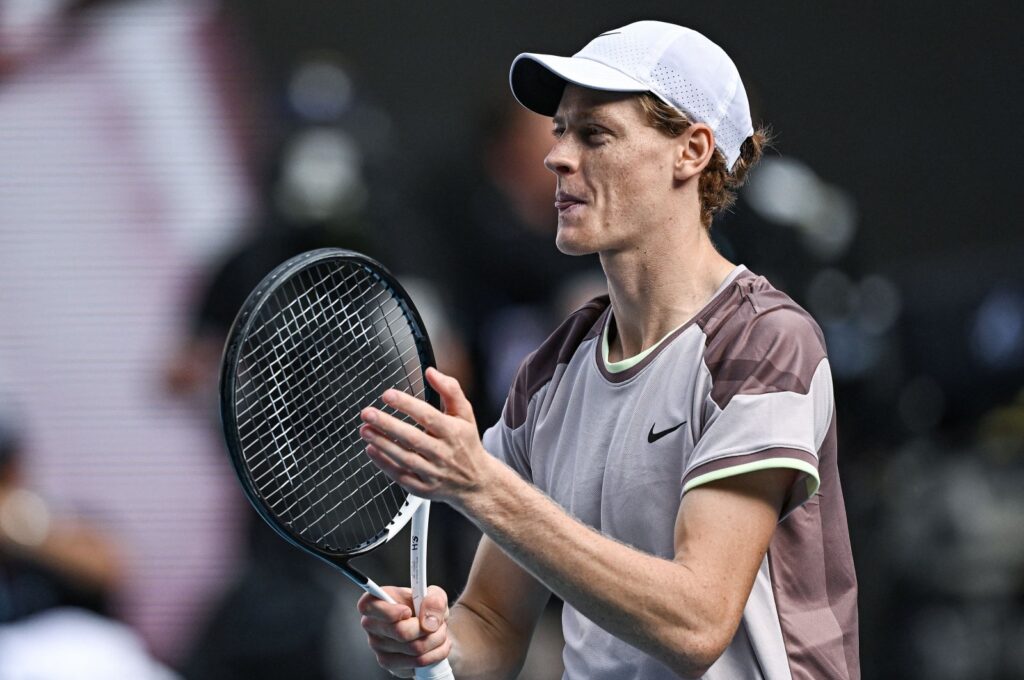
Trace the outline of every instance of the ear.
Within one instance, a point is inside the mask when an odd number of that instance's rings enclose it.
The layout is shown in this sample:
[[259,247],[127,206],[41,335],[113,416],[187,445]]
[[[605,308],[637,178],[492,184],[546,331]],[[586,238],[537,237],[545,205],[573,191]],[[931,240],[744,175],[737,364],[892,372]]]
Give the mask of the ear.
[[714,134],[710,127],[703,123],[695,123],[689,126],[678,139],[674,170],[674,179],[682,182],[699,175],[711,160],[715,147]]

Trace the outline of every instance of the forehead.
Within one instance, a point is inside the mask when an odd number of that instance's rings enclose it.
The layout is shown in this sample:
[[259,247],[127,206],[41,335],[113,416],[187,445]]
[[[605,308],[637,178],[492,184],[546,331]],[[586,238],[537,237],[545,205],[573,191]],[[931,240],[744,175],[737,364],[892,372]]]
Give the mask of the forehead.
[[588,89],[570,84],[566,86],[554,117],[555,122],[565,122],[583,118],[605,120],[622,124],[643,124],[643,119],[636,93],[607,92]]

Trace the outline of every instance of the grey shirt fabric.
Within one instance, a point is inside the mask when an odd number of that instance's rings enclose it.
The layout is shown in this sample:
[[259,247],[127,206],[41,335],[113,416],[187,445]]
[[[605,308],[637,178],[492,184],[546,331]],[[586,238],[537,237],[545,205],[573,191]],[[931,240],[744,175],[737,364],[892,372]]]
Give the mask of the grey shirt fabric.
[[[691,321],[671,333],[642,359],[624,370],[612,370],[603,351],[605,335],[614,322],[607,297],[597,298],[575,312],[522,365],[508,397],[502,419],[484,434],[484,447],[556,501],[573,516],[606,535],[652,555],[674,557],[674,526],[682,495],[695,487],[724,477],[772,467],[791,468],[798,473],[732,643],[704,677],[708,680],[755,678],[859,678],[855,576],[836,464],[835,425],[831,378],[821,331],[806,312],[760,277],[738,266],[710,301]],[[567,603],[563,610],[565,679],[570,680],[665,680],[678,677],[663,664],[601,629]]]

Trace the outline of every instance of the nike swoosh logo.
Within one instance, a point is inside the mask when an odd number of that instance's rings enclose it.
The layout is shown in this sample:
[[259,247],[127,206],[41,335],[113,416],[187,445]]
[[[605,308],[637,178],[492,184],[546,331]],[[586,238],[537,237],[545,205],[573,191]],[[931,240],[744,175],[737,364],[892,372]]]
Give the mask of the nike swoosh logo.
[[654,430],[655,424],[653,424],[647,438],[649,443],[653,443],[681,427],[686,424],[687,420],[677,424],[677,425],[657,433]]
[[612,35],[616,35],[621,34],[621,31],[610,31],[601,34],[597,36],[598,38]]

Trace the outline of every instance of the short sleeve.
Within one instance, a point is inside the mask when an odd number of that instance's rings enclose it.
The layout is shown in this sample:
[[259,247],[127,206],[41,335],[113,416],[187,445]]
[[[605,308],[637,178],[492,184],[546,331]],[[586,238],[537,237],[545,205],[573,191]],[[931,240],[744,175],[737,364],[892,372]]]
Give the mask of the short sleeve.
[[704,400],[701,433],[684,471],[683,494],[700,485],[728,477],[764,469],[785,468],[796,470],[799,474],[782,510],[783,517],[816,494],[820,483],[818,464],[823,446],[833,429],[834,405],[831,374],[820,330],[805,312],[794,306],[752,316],[708,342],[705,359],[709,388]]
[[524,359],[517,372],[504,407],[501,419],[484,433],[483,442],[485,449],[504,462],[526,480],[533,483],[533,473],[530,461],[530,444],[537,417],[538,396],[547,390],[558,369],[569,362],[582,342],[597,335],[609,304],[607,296],[601,296],[583,305],[565,320],[537,349]]
[[525,423],[517,428],[510,427],[503,418],[486,430],[483,436],[482,441],[485,450],[509,466],[528,482],[533,483],[533,476],[527,452],[526,435],[526,427]]

